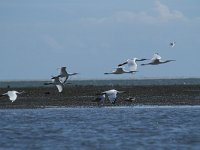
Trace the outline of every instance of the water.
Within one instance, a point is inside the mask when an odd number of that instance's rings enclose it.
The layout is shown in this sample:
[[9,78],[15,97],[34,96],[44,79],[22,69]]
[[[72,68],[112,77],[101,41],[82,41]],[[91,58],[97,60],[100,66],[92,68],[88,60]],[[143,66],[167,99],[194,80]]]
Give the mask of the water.
[[88,150],[100,149],[104,150],[109,149],[117,150],[126,149],[147,149],[151,150],[158,149],[200,149],[200,106],[136,106],[134,107],[105,107],[97,108],[99,107],[85,108],[57,108],[35,109],[10,109],[0,110],[0,149],[18,149],[22,150],[31,149],[48,149],[53,150],[57,149]]

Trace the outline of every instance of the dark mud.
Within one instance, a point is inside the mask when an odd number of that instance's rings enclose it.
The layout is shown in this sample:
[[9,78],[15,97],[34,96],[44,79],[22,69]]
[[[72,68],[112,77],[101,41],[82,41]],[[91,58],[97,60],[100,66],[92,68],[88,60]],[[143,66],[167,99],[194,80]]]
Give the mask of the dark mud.
[[[19,88],[12,89],[4,88],[0,88],[0,94],[7,92],[9,90],[25,91],[26,93],[22,94],[18,96],[17,100],[12,103],[7,97],[0,97],[0,108],[43,108],[51,106],[66,107],[89,107],[98,106],[96,102],[93,101],[95,98],[96,93],[102,92],[107,90],[114,89],[126,92],[118,95],[117,100],[115,105],[118,106],[144,105],[200,105],[200,85],[168,85],[160,86],[162,85],[134,86],[118,86],[120,85],[112,86],[96,86],[90,85],[86,86],[76,85],[71,86],[66,85],[62,93],[58,93],[57,89],[53,86],[49,87]],[[107,99],[103,106],[112,106]],[[130,101],[125,100],[129,97],[134,97],[136,100]]]

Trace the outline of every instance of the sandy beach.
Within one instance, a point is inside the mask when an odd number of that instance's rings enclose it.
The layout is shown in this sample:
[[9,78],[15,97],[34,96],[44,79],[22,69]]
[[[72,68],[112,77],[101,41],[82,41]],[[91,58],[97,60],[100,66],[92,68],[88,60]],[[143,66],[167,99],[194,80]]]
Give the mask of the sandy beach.
[[[6,96],[0,97],[0,108],[42,108],[51,106],[66,107],[85,107],[98,106],[98,104],[94,101],[96,93],[102,92],[107,90],[114,89],[124,91],[126,92],[118,95],[117,100],[115,106],[120,106],[143,105],[200,105],[200,85],[165,85],[163,86],[159,85],[137,86],[127,86],[123,85],[109,86],[96,86],[90,85],[86,86],[76,85],[69,86],[65,86],[63,93],[58,93],[56,87],[52,86],[49,87],[15,88],[15,90],[20,91],[25,91],[25,93],[18,96],[17,100],[12,103]],[[6,88],[1,88],[0,93],[4,93],[9,90]],[[103,106],[112,106],[107,99]],[[128,101],[127,99],[128,97],[132,97],[136,100]]]

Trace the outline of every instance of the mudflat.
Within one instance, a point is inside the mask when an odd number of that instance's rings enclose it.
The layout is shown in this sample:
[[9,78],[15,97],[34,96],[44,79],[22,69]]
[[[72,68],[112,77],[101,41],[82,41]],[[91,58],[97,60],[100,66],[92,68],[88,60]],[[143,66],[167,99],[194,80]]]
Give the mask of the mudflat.
[[[200,105],[200,85],[146,85],[138,86],[114,85],[110,86],[104,85],[106,86],[86,85],[71,85],[69,86],[65,86],[63,92],[60,94],[55,86],[45,87],[35,87],[17,88],[13,89],[9,88],[0,88],[0,93],[2,94],[10,90],[25,91],[25,93],[18,96],[17,100],[12,103],[8,97],[4,96],[0,97],[0,108],[43,108],[51,106],[66,107],[89,107],[98,106],[97,102],[94,101],[96,94],[107,90],[114,89],[122,91],[126,93],[118,94],[116,104],[115,102],[114,106],[120,106],[143,105]],[[105,100],[103,106],[113,106],[109,102],[109,100]],[[133,99],[127,99],[131,97]]]

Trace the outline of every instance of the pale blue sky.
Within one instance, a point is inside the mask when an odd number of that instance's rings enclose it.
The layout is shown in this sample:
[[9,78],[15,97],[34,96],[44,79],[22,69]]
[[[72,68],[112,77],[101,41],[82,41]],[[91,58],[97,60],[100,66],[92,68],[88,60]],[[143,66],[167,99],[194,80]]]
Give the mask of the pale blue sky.
[[[138,71],[134,78],[154,78],[177,77],[200,77],[199,63],[200,51],[200,1],[196,0],[100,0],[16,0],[0,0],[0,63],[0,80],[39,80],[48,79],[53,75],[57,74],[56,68],[63,66],[67,66],[69,72],[78,72],[81,74],[71,79],[98,79],[117,78],[128,79],[133,77],[129,75],[105,75],[102,73],[111,71],[115,67],[129,58],[137,57],[140,58],[151,58],[153,53],[157,52],[162,56],[163,60],[168,59],[174,59],[177,61],[157,66],[138,66]],[[169,48],[169,42],[174,41],[178,42],[174,48]]]

